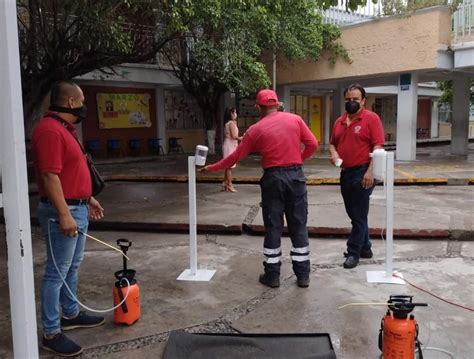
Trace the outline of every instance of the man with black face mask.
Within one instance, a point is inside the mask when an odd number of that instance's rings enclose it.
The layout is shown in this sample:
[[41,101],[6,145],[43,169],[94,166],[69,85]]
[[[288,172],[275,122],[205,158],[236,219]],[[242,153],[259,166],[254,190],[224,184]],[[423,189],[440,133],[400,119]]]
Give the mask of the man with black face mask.
[[347,242],[347,248],[346,259],[343,265],[344,268],[353,268],[357,266],[360,258],[372,258],[371,242],[369,237],[368,224],[369,200],[375,184],[373,175],[371,159],[369,155],[373,150],[384,147],[384,133],[382,123],[378,115],[365,109],[366,94],[364,88],[358,84],[354,84],[347,87],[344,91],[346,112],[335,121],[331,136],[329,149],[332,163],[341,167],[340,186],[346,211],[351,220],[352,229]]
[[[78,141],[75,125],[87,116],[83,93],[79,86],[71,82],[61,81],[54,84],[51,91],[51,102],[50,111],[46,112],[33,131],[32,144],[40,202],[38,208],[38,217],[46,242],[47,258],[41,292],[43,333],[42,347],[62,356],[73,356],[82,352],[82,348],[64,335],[61,331],[81,327],[95,327],[104,324],[104,317],[90,316],[80,311],[75,297],[77,292],[78,270],[83,257],[86,239],[84,234],[88,230],[89,218],[101,220],[104,211],[98,201],[92,197],[92,185],[87,160]],[[62,278],[67,284],[67,290]]]

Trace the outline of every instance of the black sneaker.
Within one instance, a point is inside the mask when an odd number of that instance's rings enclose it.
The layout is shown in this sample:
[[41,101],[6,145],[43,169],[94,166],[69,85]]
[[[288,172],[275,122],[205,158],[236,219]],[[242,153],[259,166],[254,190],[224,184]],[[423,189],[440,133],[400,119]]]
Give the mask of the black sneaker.
[[297,283],[298,287],[305,288],[307,288],[309,286],[310,282],[310,278],[308,277],[305,277],[301,278],[297,278]]
[[[369,250],[362,250],[360,254],[360,258],[364,258],[369,259],[373,257],[373,253],[371,249],[367,249]],[[347,257],[350,255],[346,252],[344,252],[344,257],[348,258]]]
[[272,288],[277,288],[280,286],[280,282],[279,278],[277,278],[269,279],[265,274],[261,274],[259,278],[259,281],[260,283]]
[[69,330],[83,327],[88,328],[97,327],[103,325],[105,321],[104,317],[92,316],[87,315],[85,312],[81,311],[75,318],[67,319],[63,317],[61,319],[61,328],[64,330]]
[[355,257],[350,255],[351,256],[348,256],[343,264],[343,267],[347,269],[350,269],[355,267],[358,265],[359,261],[360,260]]
[[61,356],[68,357],[79,355],[83,350],[82,348],[62,333],[57,333],[52,339],[48,339],[43,336],[42,344],[42,348],[49,351]]

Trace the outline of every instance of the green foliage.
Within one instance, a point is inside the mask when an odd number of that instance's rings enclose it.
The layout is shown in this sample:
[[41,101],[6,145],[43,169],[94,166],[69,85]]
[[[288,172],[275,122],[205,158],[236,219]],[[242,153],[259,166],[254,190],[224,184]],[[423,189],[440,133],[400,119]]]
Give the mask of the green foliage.
[[337,41],[340,36],[340,30],[335,26],[323,23],[320,7],[331,5],[331,1],[310,0],[169,0],[164,2],[164,9],[172,12],[173,26],[182,33],[181,39],[170,44],[163,49],[176,74],[181,80],[185,89],[195,97],[204,113],[207,128],[214,128],[217,118],[215,114],[220,96],[227,91],[237,92],[244,96],[270,85],[270,80],[262,62],[262,56],[275,53],[278,58],[298,59],[307,58],[317,61],[325,49],[330,52],[330,61],[334,62],[339,57],[349,61],[347,53]]
[[18,0],[17,5],[22,83],[25,117],[28,127],[38,112],[40,106],[54,81],[68,79],[99,69],[106,69],[125,62],[133,63],[146,61],[153,58],[164,43],[175,36],[174,32],[168,30],[169,16],[156,6],[155,1],[133,0]]
[[438,81],[437,84],[438,88],[443,91],[442,95],[438,98],[438,105],[445,104],[451,104],[452,102],[452,98],[453,88],[452,90],[453,85],[453,81],[451,80],[445,80],[443,81]]
[[[451,80],[445,80],[441,81],[437,81],[437,87],[444,92],[442,94],[438,99],[438,105],[445,104],[452,104],[453,92],[453,81]],[[471,82],[470,90],[471,92],[471,99],[474,93],[474,78]]]
[[462,0],[453,0],[455,1],[447,0],[410,0],[406,1],[402,0],[382,0],[382,15],[386,16],[400,14],[408,14],[420,9],[441,5],[448,6],[454,11]]

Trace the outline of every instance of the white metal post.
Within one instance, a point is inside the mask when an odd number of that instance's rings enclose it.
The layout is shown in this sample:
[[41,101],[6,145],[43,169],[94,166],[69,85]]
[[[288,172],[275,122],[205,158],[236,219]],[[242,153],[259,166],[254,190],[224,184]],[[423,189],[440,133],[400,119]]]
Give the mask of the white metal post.
[[0,123],[0,164],[2,168],[2,179],[3,201],[8,251],[8,273],[14,358],[38,358],[38,351],[35,300],[30,220],[27,177],[25,147],[24,127],[21,86],[16,4],[16,0],[0,0],[0,42],[2,49],[0,53],[0,107],[3,113]]
[[367,282],[372,283],[401,284],[405,284],[401,273],[397,272],[397,277],[393,276],[393,228],[394,220],[393,222],[394,212],[393,210],[394,206],[394,152],[387,152],[383,159],[385,162],[385,166],[383,178],[384,182],[384,196],[376,195],[371,196],[371,198],[379,198],[385,200],[385,210],[386,216],[385,220],[386,224],[386,254],[385,271],[366,271]]
[[190,247],[190,270],[192,275],[196,275],[197,267],[197,235],[196,204],[196,179],[195,160],[195,156],[188,156],[188,181],[189,203],[189,225]]
[[215,273],[215,270],[197,269],[197,235],[196,204],[196,179],[195,156],[188,156],[188,180],[189,202],[189,225],[190,247],[190,268],[183,271],[177,279],[177,280],[200,281],[209,281]]
[[386,179],[385,177],[386,185],[386,277],[391,279],[393,271],[393,222],[394,190],[394,152],[388,152],[386,159]]

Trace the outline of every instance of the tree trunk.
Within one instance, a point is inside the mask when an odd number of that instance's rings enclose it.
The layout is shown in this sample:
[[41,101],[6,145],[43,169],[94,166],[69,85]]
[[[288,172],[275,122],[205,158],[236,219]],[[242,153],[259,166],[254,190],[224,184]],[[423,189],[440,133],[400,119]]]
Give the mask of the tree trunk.
[[32,81],[28,81],[27,85],[25,80],[23,83],[23,107],[25,130],[25,137],[27,140],[31,138],[31,132],[34,126],[41,117],[42,113],[42,106],[44,102],[45,98],[48,94],[51,86],[53,82],[47,81],[38,82]]

